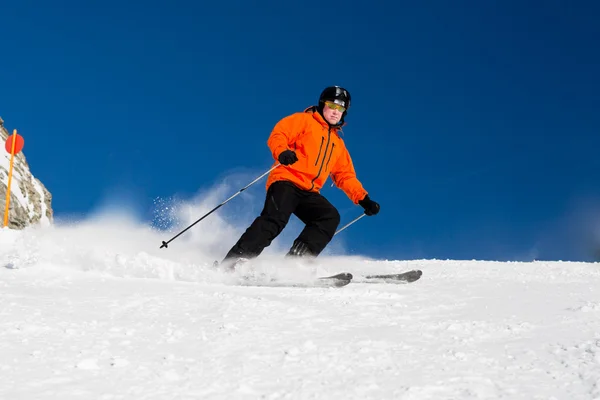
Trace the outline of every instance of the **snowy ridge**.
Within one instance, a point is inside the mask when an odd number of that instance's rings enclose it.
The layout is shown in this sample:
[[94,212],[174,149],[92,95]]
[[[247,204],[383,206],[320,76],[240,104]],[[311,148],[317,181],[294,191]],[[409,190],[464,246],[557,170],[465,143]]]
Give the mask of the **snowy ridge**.
[[[24,154],[24,150],[16,155],[14,159],[13,172],[11,186],[11,202],[16,202],[19,204],[11,204],[11,208],[9,224],[10,228],[22,228],[30,224],[38,224],[42,226],[49,226],[52,222],[51,198],[49,198],[49,194],[42,184],[31,172]],[[2,217],[3,221],[5,204],[6,192],[8,185],[8,176],[10,169],[10,163],[11,155],[4,150],[4,145],[10,134],[4,127],[2,119],[0,117],[0,141],[2,145],[0,160],[0,202]]]
[[[444,260],[369,260],[358,257],[325,256],[315,264],[304,265],[282,261],[280,252],[267,253],[254,267],[265,273],[303,279],[314,274],[347,271],[357,274],[399,272],[417,268],[425,271],[422,280],[406,285],[352,283],[344,288],[334,289],[239,286],[233,278],[211,270],[210,265],[229,246],[235,235],[217,217],[166,249],[158,249],[166,235],[122,218],[102,218],[73,225],[1,232],[0,249],[0,398],[73,399],[198,399],[501,399],[600,399],[600,265],[591,263],[561,262],[507,262]],[[215,250],[215,240],[224,244]]]
[[47,226],[52,222],[48,217],[48,206],[49,202],[46,198],[45,191],[44,191],[40,182],[37,178],[33,180],[33,185],[37,193],[40,194],[41,200],[41,215],[43,216],[40,221],[43,226]]

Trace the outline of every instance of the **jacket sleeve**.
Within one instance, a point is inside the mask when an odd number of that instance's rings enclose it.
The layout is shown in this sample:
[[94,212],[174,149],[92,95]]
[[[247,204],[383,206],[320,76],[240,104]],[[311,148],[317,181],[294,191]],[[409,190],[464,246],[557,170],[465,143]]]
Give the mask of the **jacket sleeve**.
[[302,118],[301,114],[292,114],[282,119],[276,124],[271,133],[267,142],[267,144],[270,149],[275,160],[277,160],[279,155],[285,150],[290,149],[290,145],[294,143],[302,130]]
[[337,187],[344,191],[353,203],[356,204],[366,196],[367,192],[363,187],[361,183],[357,178],[355,170],[349,152],[344,145],[343,151],[331,171],[331,176],[333,181]]

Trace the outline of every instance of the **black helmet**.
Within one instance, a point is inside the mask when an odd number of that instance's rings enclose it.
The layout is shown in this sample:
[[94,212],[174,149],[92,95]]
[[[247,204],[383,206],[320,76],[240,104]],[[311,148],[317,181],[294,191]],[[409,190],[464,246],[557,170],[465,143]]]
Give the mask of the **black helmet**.
[[350,106],[351,100],[351,96],[349,92],[345,89],[339,86],[332,86],[324,89],[321,94],[319,100],[319,107],[321,111],[325,101],[331,101],[344,107],[348,110]]

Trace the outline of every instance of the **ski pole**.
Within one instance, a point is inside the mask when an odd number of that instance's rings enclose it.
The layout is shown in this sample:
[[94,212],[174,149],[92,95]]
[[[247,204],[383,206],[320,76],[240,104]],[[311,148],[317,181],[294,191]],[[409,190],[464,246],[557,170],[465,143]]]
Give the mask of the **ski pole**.
[[269,170],[241,189],[236,193],[204,215],[186,228],[172,238],[168,241],[163,241],[160,248],[167,248],[169,243],[185,232],[199,222],[205,218],[225,204],[241,193],[255,183],[268,174],[281,164],[277,164]]
[[363,213],[363,214],[356,218],[355,219],[344,226],[337,231],[335,232],[334,236],[336,235],[348,227],[356,222],[362,218],[366,216],[367,215]]

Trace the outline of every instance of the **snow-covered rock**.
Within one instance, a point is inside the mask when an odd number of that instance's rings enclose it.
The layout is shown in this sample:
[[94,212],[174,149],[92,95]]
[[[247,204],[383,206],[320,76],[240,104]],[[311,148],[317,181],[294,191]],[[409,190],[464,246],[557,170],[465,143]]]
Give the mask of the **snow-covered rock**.
[[[27,226],[39,224],[45,226],[50,225],[53,220],[53,211],[51,205],[52,195],[47,189],[31,172],[23,151],[15,156],[11,186],[11,193],[9,209],[9,228],[22,229]],[[6,205],[6,194],[8,186],[8,177],[10,165],[10,154],[4,150],[4,144],[11,134],[4,126],[4,121],[0,117],[0,141],[2,145],[0,160],[0,212],[2,216],[0,220],[0,227],[3,226],[5,205]]]

